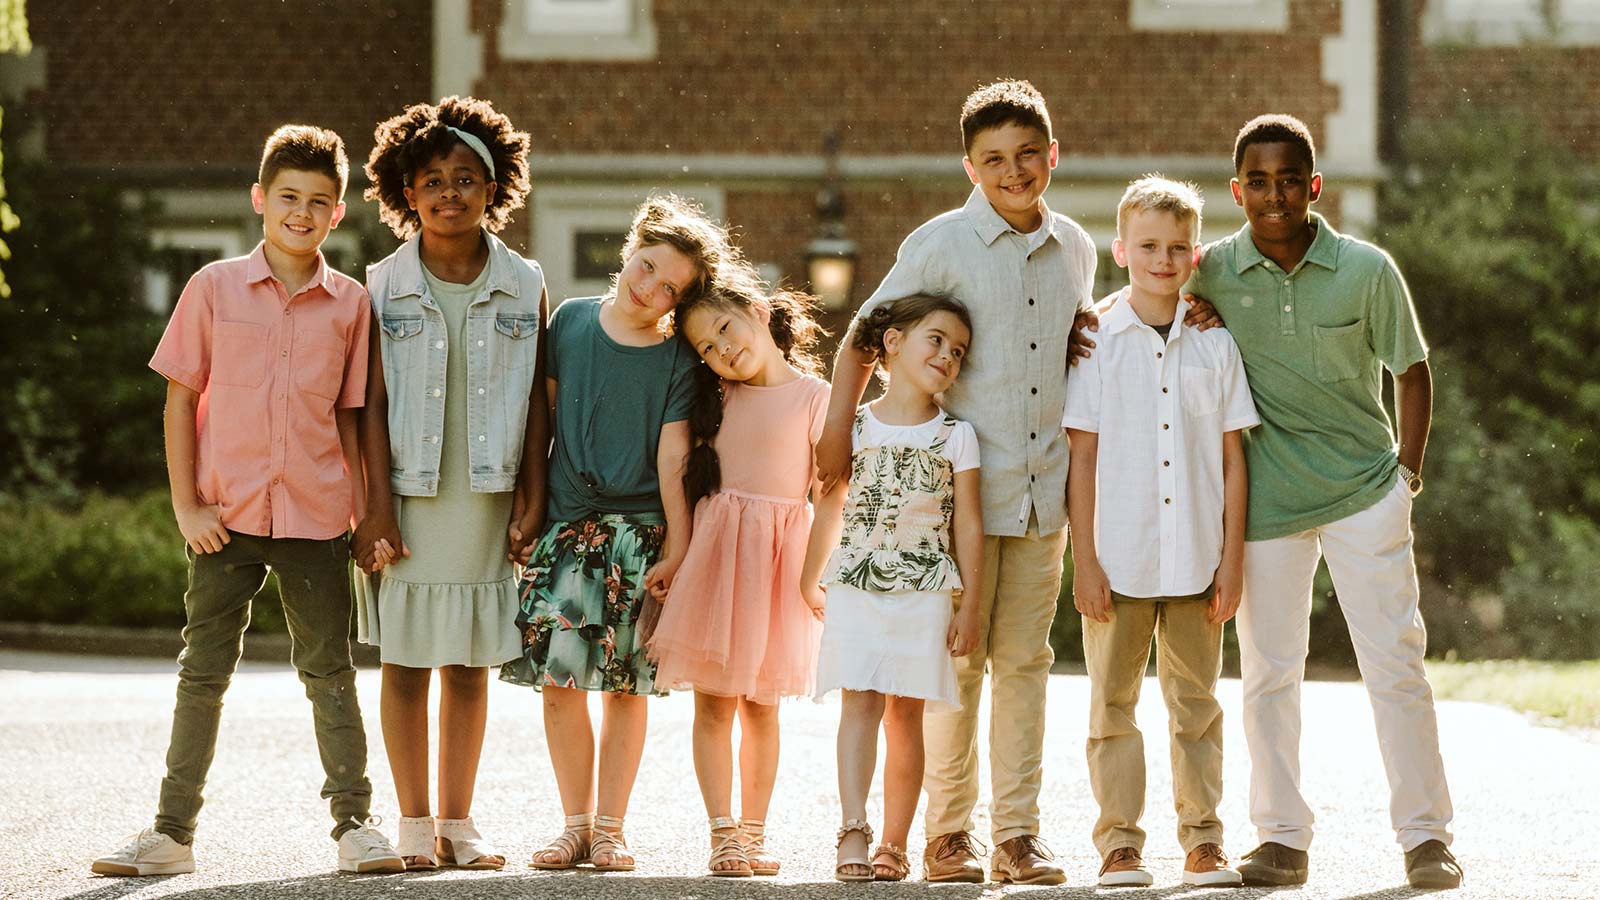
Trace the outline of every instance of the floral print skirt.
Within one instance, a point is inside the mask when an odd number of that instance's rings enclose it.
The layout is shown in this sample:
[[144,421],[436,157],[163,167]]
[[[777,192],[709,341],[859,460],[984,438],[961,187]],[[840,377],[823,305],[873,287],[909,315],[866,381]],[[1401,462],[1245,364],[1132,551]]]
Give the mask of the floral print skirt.
[[638,516],[607,514],[551,524],[536,545],[529,564],[519,582],[520,609],[515,622],[521,635],[521,657],[501,666],[500,680],[541,689],[550,686],[643,695],[666,695],[655,683],[655,666],[647,660],[637,626],[645,598],[645,571],[659,559],[666,532],[659,515]]

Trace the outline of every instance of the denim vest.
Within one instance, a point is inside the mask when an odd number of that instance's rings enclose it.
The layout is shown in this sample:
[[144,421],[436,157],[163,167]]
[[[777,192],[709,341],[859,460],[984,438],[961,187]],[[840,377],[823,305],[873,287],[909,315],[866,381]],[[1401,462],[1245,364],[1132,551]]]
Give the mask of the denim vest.
[[[468,433],[448,437],[466,442],[472,492],[512,491],[519,468],[535,370],[536,342],[544,283],[539,265],[516,254],[494,235],[484,232],[489,246],[488,275],[482,294],[470,303],[462,343],[467,353]],[[435,496],[438,486],[444,424],[448,339],[444,316],[426,286],[419,254],[420,238],[412,237],[390,256],[368,268],[367,283],[380,333],[383,374],[387,391],[392,491],[403,496]]]

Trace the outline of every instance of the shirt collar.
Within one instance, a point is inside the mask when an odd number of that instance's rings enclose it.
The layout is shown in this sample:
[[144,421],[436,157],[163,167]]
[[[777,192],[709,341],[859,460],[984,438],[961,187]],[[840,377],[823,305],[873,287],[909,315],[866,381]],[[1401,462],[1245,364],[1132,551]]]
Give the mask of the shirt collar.
[[[394,296],[422,296],[425,291],[425,284],[420,256],[420,234],[406,241],[396,253],[394,267]],[[489,249],[487,291],[504,293],[514,297],[519,296],[520,283],[515,269],[509,262],[510,251],[503,242],[485,229],[483,233]]]
[[[1130,300],[1130,288],[1124,287],[1115,296],[1115,302],[1100,319],[1100,329],[1107,334],[1119,333],[1143,324]],[[1169,342],[1178,338],[1182,330],[1182,321],[1189,308],[1187,301],[1180,298],[1176,310],[1174,321],[1168,338]]]
[[[1316,227],[1316,234],[1302,261],[1333,271],[1337,269],[1339,235],[1322,215],[1311,211],[1310,218]],[[1268,261],[1255,245],[1250,235],[1248,222],[1241,230],[1234,247],[1234,260],[1236,273],[1241,275],[1250,268]]]
[[[265,240],[257,245],[248,258],[246,269],[246,282],[252,284],[274,278],[265,253]],[[313,276],[300,290],[300,293],[314,286],[319,286],[329,293],[334,293],[333,270],[327,263],[320,249],[317,253],[317,268]]]
[[[993,207],[983,193],[980,187],[975,185],[963,208],[963,213],[982,241],[987,245],[991,245],[1002,235],[1008,232],[1022,233],[1013,228]],[[1047,241],[1049,236],[1053,236],[1060,240],[1061,236],[1057,231],[1058,224],[1041,197],[1040,204],[1043,215],[1042,227],[1048,230]]]

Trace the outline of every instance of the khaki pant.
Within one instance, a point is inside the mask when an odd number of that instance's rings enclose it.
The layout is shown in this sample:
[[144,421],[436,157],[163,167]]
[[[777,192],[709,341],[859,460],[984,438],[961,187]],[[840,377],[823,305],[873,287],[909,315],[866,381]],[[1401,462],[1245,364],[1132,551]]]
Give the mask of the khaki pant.
[[[203,801],[202,792],[215,752],[223,697],[240,657],[252,600],[264,583],[269,568],[277,574],[292,647],[291,659],[312,705],[315,734],[326,778],[320,796],[330,801],[335,839],[367,819],[372,788],[366,774],[366,738],[357,701],[349,641],[352,607],[346,537],[329,540],[277,539],[230,532],[231,540],[220,552],[198,556],[189,550],[189,587],[184,597],[187,619],[165,778],[162,782],[155,829],[182,843],[191,843]],[[257,789],[272,792],[285,786],[262,784]]]
[[1222,712],[1214,694],[1221,667],[1222,626],[1208,622],[1209,603],[1199,599],[1119,600],[1113,604],[1108,624],[1083,618],[1085,657],[1091,684],[1090,723],[1087,756],[1090,784],[1101,810],[1092,837],[1102,857],[1119,848],[1143,849],[1146,833],[1137,825],[1144,809],[1146,772],[1143,739],[1134,719],[1154,636],[1158,678],[1168,710],[1173,788],[1180,846],[1186,853],[1203,843],[1222,844],[1222,826],[1217,814],[1222,788]]
[[1038,834],[1046,691],[1049,671],[1054,659],[1048,640],[1060,586],[1067,529],[1040,536],[1033,525],[1023,537],[985,536],[984,583],[958,595],[957,604],[978,601],[985,632],[974,652],[955,661],[960,710],[949,712],[928,711],[924,718],[926,761],[924,786],[929,798],[924,828],[928,837],[975,829],[972,813],[978,798],[977,719],[985,672],[991,677],[991,724],[989,742],[992,790],[991,838],[997,844],[1023,834]]

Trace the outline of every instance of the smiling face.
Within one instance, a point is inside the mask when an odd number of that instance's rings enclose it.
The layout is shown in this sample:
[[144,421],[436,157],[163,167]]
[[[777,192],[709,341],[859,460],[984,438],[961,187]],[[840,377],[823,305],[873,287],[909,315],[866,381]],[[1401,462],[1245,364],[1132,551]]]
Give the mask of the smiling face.
[[884,333],[886,364],[892,384],[904,380],[932,396],[949,388],[958,376],[970,342],[970,329],[954,314],[943,309],[929,314],[904,331],[892,328]]
[[627,259],[617,278],[615,300],[616,310],[629,320],[641,323],[653,322],[670,313],[697,274],[696,263],[670,244],[643,244]]
[[1310,205],[1317,200],[1321,190],[1321,175],[1315,173],[1303,148],[1290,142],[1261,142],[1245,146],[1239,170],[1231,185],[1236,204],[1243,207],[1254,239],[1268,243],[1292,243],[1304,236],[1308,226]]
[[782,356],[768,329],[767,320],[771,312],[760,306],[743,307],[713,302],[704,302],[691,308],[684,324],[684,336],[707,365],[720,377],[729,381],[748,382],[760,376],[775,356],[780,360]]
[[488,179],[486,167],[476,153],[463,143],[457,143],[449,152],[435,157],[413,173],[410,185],[403,188],[408,205],[417,212],[423,231],[445,239],[477,232],[481,227],[485,210],[493,198],[496,185]]
[[337,181],[325,174],[308,170],[282,169],[273,177],[270,184],[264,187],[259,184],[252,186],[252,200],[255,211],[263,216],[264,238],[270,250],[291,257],[307,257],[315,254],[331,229],[337,226],[345,211],[345,205],[339,198]]
[[1014,123],[1007,123],[975,133],[963,163],[972,183],[978,186],[988,201],[1007,223],[1019,231],[1027,233],[1037,230],[1042,222],[1040,201],[1058,160],[1058,145],[1037,128]]
[[1169,297],[1177,294],[1194,270],[1197,256],[1195,228],[1193,220],[1168,211],[1143,209],[1129,211],[1123,230],[1123,236],[1114,241],[1113,254],[1117,264],[1127,268],[1132,286],[1147,295]]

